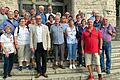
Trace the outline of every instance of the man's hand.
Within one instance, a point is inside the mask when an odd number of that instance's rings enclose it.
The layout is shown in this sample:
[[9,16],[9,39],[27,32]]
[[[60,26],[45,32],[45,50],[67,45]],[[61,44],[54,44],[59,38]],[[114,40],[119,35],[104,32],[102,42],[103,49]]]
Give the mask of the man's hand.
[[14,53],[16,56],[16,49],[14,49]]
[[103,54],[102,53],[102,49],[99,50],[99,55]]
[[20,48],[19,47],[18,44],[15,45],[16,49]]
[[31,48],[33,54],[34,52],[35,54],[35,48]]
[[82,54],[84,54],[84,50],[82,48]]
[[112,34],[112,30],[108,30],[108,32],[111,36]]
[[5,56],[8,57],[9,57],[9,54],[7,48],[5,51]]

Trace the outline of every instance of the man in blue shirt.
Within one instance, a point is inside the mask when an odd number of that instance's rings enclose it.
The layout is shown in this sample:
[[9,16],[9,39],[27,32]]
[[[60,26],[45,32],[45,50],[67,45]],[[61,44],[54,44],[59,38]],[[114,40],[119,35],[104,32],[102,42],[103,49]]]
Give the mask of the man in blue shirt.
[[[63,65],[64,55],[64,31],[63,26],[64,25],[60,24],[60,16],[58,15],[56,15],[55,20],[55,24],[52,25],[50,30],[52,42],[53,42],[53,49],[55,53],[55,66],[54,64],[53,69],[56,69],[58,67],[58,61],[60,61],[60,64],[59,67],[63,69],[64,69]],[[60,56],[60,60],[59,59],[59,54]]]
[[95,11],[92,11],[92,16],[89,18],[94,21],[95,21],[95,17],[96,13]]
[[42,24],[45,24],[47,20],[47,18],[44,12],[44,6],[39,6],[39,12],[36,14],[39,15],[42,17]]
[[11,11],[9,11],[8,14],[8,19],[3,22],[4,23],[0,25],[0,29],[4,30],[6,26],[11,26],[12,30],[11,33],[13,34],[16,27],[18,27],[18,23],[14,18],[14,13]]
[[98,15],[95,16],[94,27],[97,29],[101,29],[103,25],[101,21],[100,20],[100,16]]

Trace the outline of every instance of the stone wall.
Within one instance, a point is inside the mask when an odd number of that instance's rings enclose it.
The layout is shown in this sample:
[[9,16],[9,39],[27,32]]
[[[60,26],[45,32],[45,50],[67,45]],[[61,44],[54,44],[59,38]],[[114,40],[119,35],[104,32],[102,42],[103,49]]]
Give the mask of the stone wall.
[[78,12],[80,10],[85,13],[87,19],[88,18],[91,16],[91,12],[94,10],[99,12],[100,14],[101,15],[108,18],[111,24],[112,23],[114,25],[116,25],[116,5],[115,0],[71,0],[71,4],[69,0],[65,0],[66,4],[66,5],[70,5],[68,8],[68,10],[75,10],[73,11],[75,12],[71,11],[71,12],[74,17],[75,17],[75,16]]
[[0,0],[0,7],[3,6],[5,6],[6,8],[6,6],[10,8],[10,10],[14,11],[16,8],[18,11],[18,0]]

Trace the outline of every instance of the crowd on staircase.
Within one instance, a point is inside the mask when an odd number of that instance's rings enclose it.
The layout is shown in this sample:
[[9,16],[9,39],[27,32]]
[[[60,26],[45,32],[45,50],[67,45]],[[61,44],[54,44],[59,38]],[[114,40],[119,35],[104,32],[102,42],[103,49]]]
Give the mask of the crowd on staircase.
[[[102,80],[102,76],[101,73],[103,72],[107,72],[105,73],[110,74],[111,66],[111,43],[112,37],[116,35],[116,31],[113,25],[109,23],[108,19],[105,17],[100,15],[99,12],[93,10],[92,13],[91,17],[87,19],[85,16],[84,11],[83,13],[80,9],[74,20],[74,18],[69,12],[65,12],[63,16],[59,11],[55,15],[53,12],[52,5],[48,5],[47,12],[45,12],[45,7],[43,6],[39,6],[38,10],[40,11],[38,13],[34,8],[30,9],[30,12],[27,12],[27,11],[23,9],[21,13],[17,10],[14,11],[14,12],[9,9],[9,7],[0,7],[0,37],[1,49],[3,53],[4,70],[3,77],[4,79],[12,76],[11,73],[12,68],[15,60],[18,60],[18,70],[21,71],[25,68],[26,69],[31,69],[32,67],[31,63],[32,61],[30,60],[35,60],[35,64],[36,64],[35,68],[37,72],[37,73],[34,78],[40,78],[38,77],[43,76],[47,78],[48,76],[46,72],[47,68],[47,57],[50,56],[54,56],[53,69],[57,69],[59,67],[65,70],[64,61],[68,60],[69,62],[69,68],[72,69],[76,69],[76,64],[78,60],[78,63],[79,67],[83,66],[88,68],[89,74],[88,79],[90,80],[94,80],[94,77],[92,68],[93,64],[96,65],[96,69],[98,74],[98,80]],[[104,59],[104,55],[106,55],[106,66],[105,68]],[[24,66],[23,62],[27,63]]]

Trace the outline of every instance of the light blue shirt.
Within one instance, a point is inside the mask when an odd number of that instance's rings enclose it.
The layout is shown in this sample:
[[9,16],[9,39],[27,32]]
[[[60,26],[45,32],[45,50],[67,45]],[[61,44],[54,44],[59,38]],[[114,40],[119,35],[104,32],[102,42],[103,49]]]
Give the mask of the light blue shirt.
[[53,24],[50,29],[51,34],[52,38],[53,44],[63,44],[64,42],[64,31],[63,26],[64,25],[60,24],[59,25]]
[[90,19],[94,21],[95,21],[95,16],[91,16]]

